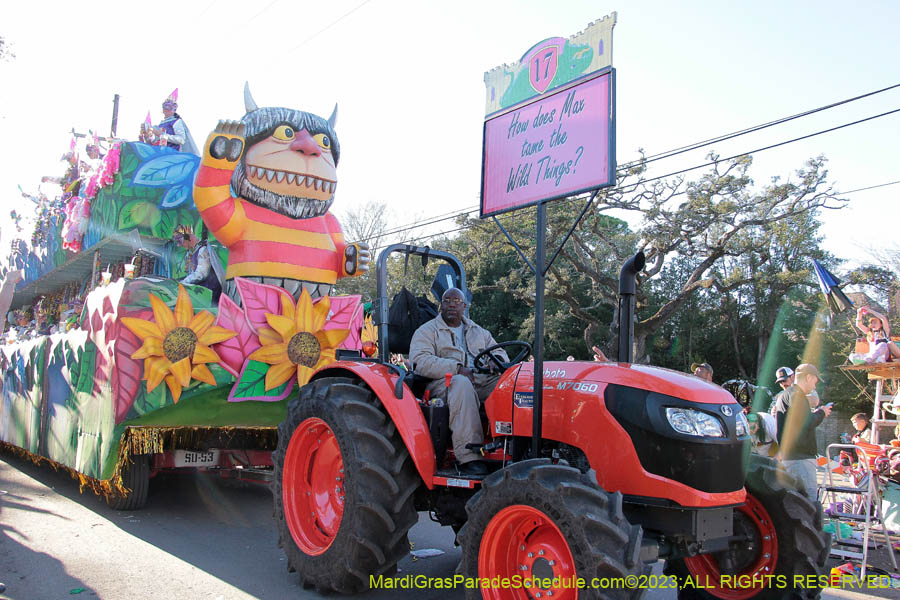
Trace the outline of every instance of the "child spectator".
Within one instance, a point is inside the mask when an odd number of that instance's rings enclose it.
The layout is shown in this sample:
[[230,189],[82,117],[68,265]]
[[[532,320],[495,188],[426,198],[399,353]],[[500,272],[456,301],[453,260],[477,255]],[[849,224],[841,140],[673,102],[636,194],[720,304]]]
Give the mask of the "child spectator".
[[[866,364],[884,362],[891,359],[900,359],[900,347],[890,340],[890,325],[886,317],[868,307],[860,307],[857,312],[856,325],[858,329],[864,333],[869,344],[869,353],[863,357]],[[868,327],[862,322],[868,315]]]
[[856,431],[855,435],[852,436],[851,441],[855,444],[861,441],[871,443],[871,435],[872,431],[868,416],[864,413],[857,413],[852,416],[850,420]]

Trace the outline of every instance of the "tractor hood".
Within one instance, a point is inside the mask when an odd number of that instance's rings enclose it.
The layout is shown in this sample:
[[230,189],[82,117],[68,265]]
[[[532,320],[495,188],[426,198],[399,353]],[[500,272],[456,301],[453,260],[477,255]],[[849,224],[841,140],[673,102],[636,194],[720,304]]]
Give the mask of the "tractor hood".
[[[711,506],[743,502],[743,480],[749,445],[741,408],[728,391],[693,376],[666,369],[634,364],[565,361],[545,363],[543,377],[543,436],[582,450],[604,489],[638,497],[663,498],[681,506]],[[515,374],[507,372],[498,388],[501,393],[487,401],[487,412],[493,422],[508,423],[516,436],[530,436],[533,398],[533,363],[521,364]]]

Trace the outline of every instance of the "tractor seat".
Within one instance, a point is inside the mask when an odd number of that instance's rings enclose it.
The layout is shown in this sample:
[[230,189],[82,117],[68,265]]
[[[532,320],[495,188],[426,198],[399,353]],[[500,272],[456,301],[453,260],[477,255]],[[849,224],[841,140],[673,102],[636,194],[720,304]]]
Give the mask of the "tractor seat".
[[404,382],[410,389],[415,397],[420,399],[424,397],[425,390],[431,379],[417,373],[408,371],[404,378]]

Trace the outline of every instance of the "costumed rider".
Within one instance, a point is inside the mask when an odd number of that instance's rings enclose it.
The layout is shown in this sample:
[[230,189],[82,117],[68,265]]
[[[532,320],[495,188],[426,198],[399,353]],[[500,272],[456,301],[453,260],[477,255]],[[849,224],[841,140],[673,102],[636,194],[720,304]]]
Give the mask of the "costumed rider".
[[157,145],[166,146],[178,151],[199,155],[198,149],[184,121],[176,111],[177,107],[178,89],[176,88],[166,99],[162,105],[163,119],[159,124],[143,134],[144,141]]
[[188,275],[179,281],[186,284],[201,285],[211,290],[213,303],[217,302],[222,290],[222,282],[224,278],[224,270],[215,254],[210,249],[207,241],[198,239],[189,225],[178,225],[175,229],[173,235],[173,242],[188,251],[185,258]]
[[[460,474],[468,476],[484,476],[489,470],[476,452],[467,448],[467,444],[482,444],[484,438],[478,403],[485,400],[499,381],[500,374],[474,374],[472,359],[485,349],[496,344],[491,334],[464,315],[467,304],[463,292],[453,286],[441,296],[440,314],[417,329],[411,339],[410,356],[415,372],[432,380],[427,387],[432,398],[445,398],[449,407],[452,443]],[[508,362],[508,356],[501,348],[493,352],[501,361]],[[448,372],[453,375],[447,391],[445,376]]]

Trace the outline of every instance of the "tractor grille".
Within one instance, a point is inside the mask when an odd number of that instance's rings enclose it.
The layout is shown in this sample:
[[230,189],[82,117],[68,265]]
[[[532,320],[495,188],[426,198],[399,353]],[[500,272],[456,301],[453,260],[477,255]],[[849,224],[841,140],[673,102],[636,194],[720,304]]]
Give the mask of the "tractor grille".
[[605,400],[607,408],[629,435],[641,464],[646,471],[708,493],[720,493],[740,490],[744,483],[744,466],[749,458],[749,444],[736,437],[735,428],[736,415],[726,417],[720,413],[715,415],[726,425],[726,438],[702,438],[678,433],[669,424],[665,414],[665,407],[681,407],[697,409],[712,413],[720,405],[703,405],[674,397],[620,385],[611,384],[606,387]]

